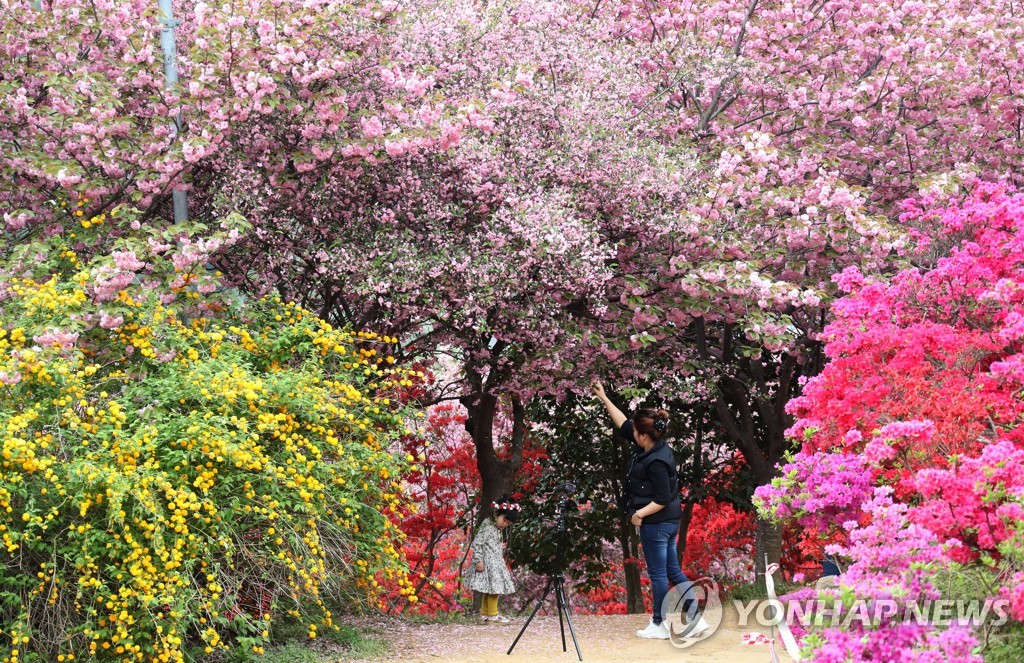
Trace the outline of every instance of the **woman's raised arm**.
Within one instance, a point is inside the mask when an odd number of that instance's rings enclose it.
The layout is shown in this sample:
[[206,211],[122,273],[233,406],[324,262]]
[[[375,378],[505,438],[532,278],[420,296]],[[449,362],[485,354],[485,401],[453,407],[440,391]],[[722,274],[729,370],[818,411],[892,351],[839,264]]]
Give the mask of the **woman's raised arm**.
[[595,379],[591,384],[591,388],[594,394],[604,405],[610,416],[615,427],[620,428],[627,420],[626,416],[610,401],[605,392],[603,385],[599,380]]

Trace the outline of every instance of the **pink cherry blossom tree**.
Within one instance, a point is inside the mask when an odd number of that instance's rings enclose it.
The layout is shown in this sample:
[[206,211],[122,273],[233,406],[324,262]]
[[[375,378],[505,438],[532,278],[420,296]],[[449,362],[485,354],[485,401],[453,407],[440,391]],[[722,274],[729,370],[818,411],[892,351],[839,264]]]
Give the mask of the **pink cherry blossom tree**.
[[[375,327],[401,339],[400,357],[449,356],[459,367],[451,386],[433,397],[465,402],[481,468],[485,502],[503,492],[521,459],[524,403],[531,395],[577,389],[596,371],[625,383],[651,379],[667,398],[699,381],[726,432],[762,484],[774,477],[786,446],[787,403],[822,365],[820,336],[838,289],[830,277],[854,266],[866,275],[884,269],[903,243],[893,207],[922,175],[972,168],[991,178],[1013,179],[1021,151],[1020,9],[1008,0],[974,2],[829,0],[802,6],[780,0],[567,0],[361,2],[245,0],[229,3],[183,2],[178,12],[181,85],[165,91],[155,35],[160,26],[153,3],[69,0],[5,0],[0,5],[0,200],[6,233],[63,232],[126,201],[143,208],[145,224],[166,225],[168,191],[187,187],[193,216],[201,221],[241,212],[252,230],[217,255],[172,229],[164,239],[190,270],[212,261],[246,292],[277,290],[337,324]],[[502,405],[514,422],[509,459],[494,453],[494,417]],[[761,521],[758,559],[778,556],[778,532]],[[112,270],[105,282],[111,295],[128,272]]]
[[[768,0],[626,0],[616,3],[621,37],[657,51],[647,65],[658,91],[649,101],[676,110],[675,134],[715,166],[715,172],[688,202],[692,230],[661,248],[665,267],[642,278],[627,302],[638,327],[650,329],[662,357],[672,357],[668,369],[698,371],[715,386],[718,417],[762,484],[772,478],[787,446],[784,431],[792,423],[785,406],[799,391],[799,381],[818,372],[822,363],[820,336],[836,291],[829,277],[855,265],[866,274],[883,267],[901,244],[900,233],[887,222],[899,213],[893,206],[925,176],[953,171],[965,164],[988,177],[1014,180],[1022,148],[1020,86],[1022,82],[1019,9],[1002,1],[975,3],[829,1],[800,4]],[[758,560],[779,555],[778,532],[760,521]],[[705,58],[692,57],[693,43],[699,43]]]
[[[127,200],[158,218],[171,186],[191,188],[197,193],[192,216],[208,219],[206,197],[234,194],[217,176],[225,169],[247,181],[249,194],[262,195],[264,185],[277,197],[292,195],[303,173],[314,179],[344,170],[346,161],[379,158],[395,140],[424,145],[451,144],[454,120],[430,92],[431,79],[420,71],[423,63],[406,61],[387,38],[396,6],[385,2],[345,3],[323,0],[284,3],[268,0],[210,3],[187,0],[176,7],[180,85],[166,90],[159,44],[160,16],[156,3],[140,0],[51,0],[36,9],[29,0],[6,0],[0,7],[0,31],[6,36],[0,50],[4,62],[0,90],[0,162],[5,226],[10,230],[68,222],[72,211],[47,205],[70,189],[89,201],[82,213],[93,217]],[[367,122],[380,124],[380,131],[362,131]],[[174,116],[182,119],[180,131],[172,126]]]
[[[433,62],[433,85],[471,128],[451,149],[411,151],[395,144],[387,160],[352,163],[345,177],[325,178],[290,197],[246,196],[248,218],[268,218],[247,238],[245,262],[224,265],[229,274],[249,289],[279,288],[336,323],[385,325],[391,335],[403,339],[402,355],[451,356],[458,366],[452,382],[435,398],[460,400],[468,410],[467,426],[475,442],[485,506],[506,490],[522,458],[526,398],[539,393],[558,393],[579,385],[591,354],[584,333],[591,321],[603,317],[615,272],[616,243],[663,233],[687,194],[696,167],[691,152],[675,147],[660,127],[666,113],[638,112],[636,101],[649,93],[650,83],[641,65],[646,51],[614,38],[615,24],[605,12],[583,13],[576,3],[523,1],[497,4],[448,1],[411,6],[394,27],[409,59]],[[495,453],[495,416],[501,406],[513,423],[504,461]],[[293,224],[268,223],[283,216],[295,219]],[[366,130],[379,130],[367,119]]]

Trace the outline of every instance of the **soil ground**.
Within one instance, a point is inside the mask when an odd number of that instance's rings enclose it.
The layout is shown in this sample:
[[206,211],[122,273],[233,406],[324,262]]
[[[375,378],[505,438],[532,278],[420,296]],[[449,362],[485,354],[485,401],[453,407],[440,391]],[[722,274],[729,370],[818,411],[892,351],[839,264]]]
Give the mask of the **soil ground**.
[[[567,653],[562,650],[557,616],[537,616],[509,657],[506,652],[525,622],[525,618],[515,619],[508,625],[446,623],[412,623],[397,620],[384,626],[380,636],[391,643],[391,653],[384,660],[417,663],[482,663],[486,661],[500,661],[538,663],[570,663],[578,661],[568,629],[566,633]],[[683,649],[666,640],[644,640],[635,636],[635,631],[645,627],[649,619],[647,615],[624,615],[604,616],[574,615],[572,619],[585,663],[632,663],[646,661],[686,661],[724,663],[769,663],[771,659],[768,645],[748,645],[741,642],[742,633],[755,632],[768,633],[768,629],[754,624],[740,627],[735,609],[726,606],[720,627],[710,636]],[[778,638],[776,647],[781,663],[791,663],[790,659]]]

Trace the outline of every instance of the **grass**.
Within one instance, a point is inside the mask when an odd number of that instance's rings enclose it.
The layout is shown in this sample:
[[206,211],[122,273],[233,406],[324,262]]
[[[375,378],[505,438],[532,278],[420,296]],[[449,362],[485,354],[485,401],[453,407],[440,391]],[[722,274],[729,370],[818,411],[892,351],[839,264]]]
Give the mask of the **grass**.
[[340,625],[338,631],[327,632],[324,637],[343,649],[345,659],[361,659],[381,656],[389,652],[389,644],[384,640],[368,632],[364,632],[351,626]]
[[987,646],[982,653],[986,663],[1018,663],[1021,659],[1021,653],[1024,649],[1024,625],[1011,622],[998,629]]
[[320,663],[327,660],[319,652],[296,643],[290,643],[285,645],[273,648],[267,651],[259,660],[268,663]]
[[261,663],[331,663],[384,657],[390,652],[390,646],[384,640],[364,634],[352,627],[342,626],[339,631],[326,634],[316,640],[293,641],[267,649],[265,654],[257,659]]
[[385,657],[390,651],[390,645],[371,630],[363,631],[348,625],[339,625],[338,630],[324,630],[314,641],[305,636],[306,628],[300,623],[286,623],[275,628],[272,639],[276,644],[268,648],[263,655],[248,659],[262,663],[336,663],[340,661],[354,661]]
[[[761,581],[738,585],[729,590],[727,598],[733,600],[745,601],[765,599],[768,598],[765,582]],[[776,595],[781,596],[804,587],[804,585],[792,583],[776,579],[775,584]]]
[[[932,581],[942,593],[944,598],[956,600],[983,600],[995,593],[996,587],[991,571],[976,565],[955,565],[936,574]],[[1024,624],[1011,621],[1000,626],[991,626],[974,634],[986,645],[980,652],[986,663],[1019,663],[1022,659],[1021,653],[1024,649]]]

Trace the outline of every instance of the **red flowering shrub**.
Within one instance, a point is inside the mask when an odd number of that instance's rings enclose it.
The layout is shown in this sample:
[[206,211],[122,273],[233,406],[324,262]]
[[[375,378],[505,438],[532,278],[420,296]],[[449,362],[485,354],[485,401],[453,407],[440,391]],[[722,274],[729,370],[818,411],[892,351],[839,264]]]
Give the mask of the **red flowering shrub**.
[[747,511],[742,511],[727,503],[710,498],[694,505],[682,562],[683,571],[691,579],[707,576],[714,577],[725,587],[754,581],[752,560],[754,551],[754,513]]

